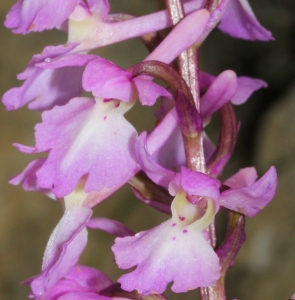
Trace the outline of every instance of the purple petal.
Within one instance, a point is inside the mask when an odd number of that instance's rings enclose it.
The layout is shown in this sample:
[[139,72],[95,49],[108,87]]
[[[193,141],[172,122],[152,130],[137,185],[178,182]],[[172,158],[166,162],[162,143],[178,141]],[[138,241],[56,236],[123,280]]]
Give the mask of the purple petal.
[[237,90],[237,78],[235,72],[228,70],[221,73],[214,81],[203,96],[201,100],[201,108],[202,118],[207,118],[222,107],[226,102],[230,101],[235,94]]
[[42,115],[43,122],[35,127],[36,131],[36,147],[37,151],[43,151],[50,150],[48,158],[42,167],[37,173],[38,183],[41,188],[53,188],[52,191],[57,197],[62,197],[69,194],[73,190],[82,176],[88,174],[87,181],[85,187],[85,192],[96,191],[125,183],[137,167],[133,148],[136,140],[137,135],[136,131],[128,121],[126,121],[123,115],[131,107],[118,101],[104,101],[100,99],[95,100],[87,98],[74,98],[67,105],[59,107],[57,106],[50,111],[44,112]]
[[236,105],[239,105],[245,103],[250,96],[251,96],[254,91],[258,90],[263,87],[265,88],[267,87],[267,83],[261,79],[257,79],[243,76],[244,77],[239,77],[237,80],[238,88],[236,94],[231,98],[231,102]]
[[90,11],[101,18],[103,18],[108,15],[108,14],[110,10],[110,5],[109,0],[98,0],[100,1],[94,0],[87,0],[87,3]]
[[35,295],[30,295],[33,299],[33,297],[37,300],[44,300],[42,299],[51,300],[55,300],[60,299],[61,296],[68,293],[70,291],[75,291],[76,293],[83,292],[82,287],[76,282],[71,280],[67,280],[61,279],[63,280],[58,281],[46,294],[39,297],[35,297]]
[[[75,48],[77,46],[73,44],[72,45],[52,47],[53,46],[46,47],[42,53],[34,56],[25,71],[17,76],[19,80],[26,80],[21,87],[13,88],[5,93],[2,100],[7,110],[12,110],[17,109],[29,103],[29,108],[35,110],[45,110],[50,109],[56,105],[62,105],[66,103],[72,98],[80,95],[82,91],[82,87],[81,82],[83,70],[82,66],[94,57],[93,55],[67,56],[68,52]],[[42,69],[47,67],[56,69]],[[51,60],[55,63],[50,64]]]
[[138,140],[135,146],[135,150],[137,158],[137,160],[142,169],[152,181],[162,186],[167,187],[172,179],[174,178],[175,174],[175,173],[166,169],[162,167],[154,161],[152,157],[149,153],[147,147],[147,138],[146,140],[147,135],[145,131],[138,138]]
[[[137,37],[164,29],[171,26],[171,21],[169,16],[167,10],[160,11],[158,12],[124,21],[112,23],[107,22],[107,18],[104,18],[103,14],[99,13],[98,14],[91,9],[93,13],[92,15],[79,22],[77,22],[70,20],[69,25],[69,41],[81,43],[78,47],[79,51],[83,51],[92,49],[116,43],[125,40]],[[184,4],[185,13],[188,14],[204,6],[204,0],[194,0]],[[192,36],[195,37],[195,29]],[[93,0],[90,2],[94,3],[96,2]],[[85,23],[87,25],[82,28]]]
[[69,16],[74,10],[77,5],[79,4],[80,0],[66,0],[62,1],[56,0],[47,1],[29,0],[19,0],[10,10],[6,17],[5,26],[10,29],[15,33],[19,33],[26,34],[30,32],[41,31],[55,27],[59,27]]
[[201,36],[206,26],[210,16],[209,12],[205,9],[201,9],[186,16],[180,23],[176,25],[164,40],[145,60],[158,60],[168,64],[170,63],[178,56],[189,47],[196,43]]
[[[51,58],[47,57],[45,60],[37,62],[35,66],[46,69],[55,69],[70,66],[83,66],[87,65],[90,61],[97,58],[97,56],[96,55],[84,54],[79,54],[65,53],[65,55],[60,55],[56,57]],[[67,46],[62,46],[65,47]]]
[[102,296],[98,294],[90,292],[70,292],[65,294],[59,298],[57,299],[60,300],[82,300],[80,299],[87,300],[109,300],[112,298]]
[[71,207],[70,209],[66,210],[62,218],[54,230],[48,242],[43,259],[42,269],[42,273],[36,277],[31,282],[31,287],[34,295],[39,296],[43,295],[47,291],[68,272],[69,268],[76,264],[87,242],[87,235],[86,224],[92,214],[92,210],[88,208],[78,206],[80,207]]
[[203,141],[205,157],[206,162],[208,162],[214,152],[216,148],[216,147],[206,134],[207,133],[203,132]]
[[86,91],[92,92],[94,96],[109,99],[118,99],[127,102],[131,102],[136,94],[135,91],[135,86],[137,88],[140,100],[143,105],[153,105],[158,97],[163,96],[170,98],[172,98],[171,94],[164,88],[154,83],[150,77],[146,76],[142,76],[132,79],[130,73],[122,69],[113,63],[105,59],[99,57],[89,63],[86,67],[83,76],[83,86]]
[[42,193],[55,200],[56,200],[56,198],[52,192],[48,189],[43,189],[38,186],[37,181],[36,172],[41,168],[44,163],[46,159],[45,158],[41,158],[33,161],[18,175],[9,180],[9,183],[15,185],[19,185],[22,181],[22,186],[25,191],[37,191]]
[[[168,138],[166,142],[153,156],[154,160],[158,162],[157,163],[165,168],[174,172],[180,172],[180,167],[186,164],[186,160],[184,147],[182,135],[179,127],[177,127],[171,134]],[[166,154],[169,153],[169,155]]]
[[230,0],[228,4],[227,8],[221,20],[221,24],[217,27],[224,32],[234,37],[239,38],[250,40],[259,40],[264,41],[273,40],[272,34],[261,25],[256,18],[247,0]]
[[[255,91],[263,87],[267,87],[267,83],[260,79],[253,78],[242,76],[237,78],[237,88],[236,92],[229,100],[235,105],[239,105],[245,103],[252,94]],[[200,87],[201,91],[205,94],[207,94],[207,90],[212,86],[216,79],[216,77],[209,74],[205,72],[201,71],[200,74]],[[229,70],[224,72],[219,75],[220,76],[225,73],[226,72],[234,72]],[[205,102],[202,98],[202,103]],[[210,104],[210,99],[209,102]]]
[[[171,170],[175,172],[180,172],[180,167],[185,165],[186,161],[184,148],[182,135],[179,127],[176,127],[172,132],[165,135],[167,140],[153,155],[154,160],[159,164],[165,168]],[[160,108],[155,112],[157,119],[161,120],[168,115],[169,111],[173,106],[173,102],[167,99],[162,98]],[[208,161],[215,149],[214,145],[206,135],[204,132],[204,148],[206,161]],[[149,138],[153,135],[154,131],[150,134]],[[178,123],[178,119],[176,116],[176,120]],[[169,152],[169,155],[166,154]],[[150,150],[150,144],[149,147]]]
[[[162,98],[160,107],[155,113],[157,119],[162,121],[151,133],[148,138],[149,149],[152,150],[151,143],[150,143],[156,133],[157,132],[161,131],[160,127],[170,118],[172,122],[166,126],[167,130],[162,132],[162,138],[161,145],[157,147],[157,151],[150,151],[150,153],[153,153],[153,159],[159,164],[165,168],[174,172],[180,172],[180,166],[185,165],[186,161],[184,149],[183,140],[179,127],[177,126],[178,122],[178,117],[174,108],[174,103],[166,98]],[[169,152],[169,155],[166,154]]]
[[154,105],[157,99],[158,98],[162,96],[172,100],[172,95],[164,88],[155,83],[151,80],[150,80],[148,76],[140,76],[135,78],[134,77],[133,81],[138,91],[139,95],[139,99],[142,104],[143,105],[147,105],[151,106]]
[[204,173],[191,171],[185,167],[181,167],[181,173],[177,174],[170,184],[169,187],[169,191],[171,195],[176,195],[180,189],[186,191],[189,195],[193,195],[207,197],[212,199],[218,201],[220,195],[219,188],[221,185],[220,181],[210,177]]
[[178,119],[177,114],[175,109],[171,109],[165,116],[163,120],[158,124],[150,134],[147,139],[148,148],[150,153],[153,154],[160,149],[167,140],[177,126],[178,122]]
[[64,277],[68,280],[72,280],[77,282],[82,287],[84,291],[91,292],[98,292],[104,289],[112,284],[112,282],[110,278],[103,273],[96,269],[89,267],[81,265],[77,265],[72,267]]
[[105,59],[99,57],[88,64],[85,69],[83,76],[83,88],[87,91],[92,92],[94,96],[99,97],[110,99],[119,99],[125,102],[129,102],[133,99],[134,91],[134,86],[131,80],[131,75],[129,72],[125,71],[111,62]]
[[247,187],[253,185],[258,177],[256,169],[254,167],[250,167],[248,168],[240,169],[238,172],[231,177],[227,179],[224,183],[224,185],[228,186],[233,189],[235,189]]
[[[249,216],[254,216],[262,210],[273,198],[275,194],[277,183],[277,175],[275,167],[271,167],[260,179],[251,185],[244,187],[239,188],[235,188],[222,192],[220,198],[220,204],[227,208]],[[255,176],[254,172],[250,170],[250,175],[244,176],[245,174],[241,174],[235,175],[242,179],[242,183],[235,182],[233,186],[241,186],[244,184],[248,184],[252,181]]]
[[127,227],[121,223],[115,220],[113,220],[106,218],[93,218],[88,221],[87,226],[88,228],[97,229],[107,232],[117,237],[121,237],[130,236],[134,235],[134,232]]
[[14,143],[13,146],[17,148],[20,152],[29,154],[36,153],[39,151],[36,151],[35,147],[28,146],[20,144]]
[[127,291],[131,291],[135,289],[141,294],[146,295],[152,293],[163,293],[168,283],[173,281],[172,290],[175,292],[183,292],[200,287],[212,285],[219,277],[220,270],[218,257],[204,238],[201,231],[194,230],[190,228],[183,230],[183,228],[173,225],[173,221],[169,220],[150,230],[138,233],[133,237],[117,238],[112,249],[115,254],[115,258],[118,265],[121,269],[128,269],[137,265],[137,269],[130,273],[122,276],[118,280],[121,284],[123,289]]
[[208,73],[201,71],[200,72],[200,88],[201,92],[205,92],[210,86],[214,81],[216,78],[216,77]]

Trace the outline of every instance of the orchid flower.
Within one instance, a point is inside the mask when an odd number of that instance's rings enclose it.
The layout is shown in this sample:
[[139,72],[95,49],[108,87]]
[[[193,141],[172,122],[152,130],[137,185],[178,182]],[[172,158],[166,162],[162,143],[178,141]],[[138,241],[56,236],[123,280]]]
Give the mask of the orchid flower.
[[[35,127],[36,131],[36,145],[32,148],[19,147],[23,152],[34,153],[50,151],[48,158],[36,173],[38,186],[43,189],[50,189],[58,197],[62,197],[71,193],[82,176],[87,175],[86,192],[119,186],[126,182],[126,178],[132,177],[138,170],[133,147],[138,133],[131,124],[125,120],[123,116],[134,104],[136,93],[133,82],[137,88],[141,99],[151,105],[159,95],[170,95],[149,79],[137,79],[131,80],[131,74],[121,69],[104,59],[75,55],[66,57],[66,61],[76,59],[89,62],[83,75],[83,86],[85,90],[90,91],[96,96],[101,94],[105,97],[120,97],[123,101],[98,98],[94,99],[86,98],[75,98],[63,106],[56,106],[50,111],[46,111],[42,113],[43,122]],[[201,10],[189,16],[174,29],[170,35],[148,58],[160,58],[174,39],[174,33],[178,36],[187,25],[196,20],[202,25],[198,32],[193,35],[195,39],[200,36],[209,16],[206,10]],[[172,59],[178,55],[185,46],[177,47],[171,56],[164,55],[164,60]],[[188,43],[193,44],[186,34],[184,40]],[[119,88],[121,96],[115,91]],[[100,70],[104,71],[104,76]]]
[[221,182],[199,172],[194,172],[182,167],[180,173],[175,173],[162,167],[155,162],[149,154],[145,140],[147,135],[143,134],[139,138],[136,149],[138,160],[142,168],[155,183],[168,188],[170,194],[175,197],[171,205],[172,217],[171,219],[152,229],[141,232],[132,237],[117,238],[112,248],[118,265],[122,270],[137,266],[135,270],[128,274],[122,276],[118,281],[122,284],[122,288],[128,291],[135,289],[140,293],[147,294],[153,292],[160,293],[164,292],[168,283],[173,281],[172,290],[176,292],[185,292],[191,289],[212,285],[219,279],[220,269],[218,258],[206,239],[206,229],[210,225],[219,209],[220,205],[249,216],[254,216],[273,199],[276,188],[277,180],[275,168],[271,167],[267,173],[259,180],[255,182],[257,175],[255,168],[242,169],[224,183],[231,188],[223,192],[219,190]]
[[[175,196],[171,206],[172,214],[171,219],[152,229],[138,233],[133,237],[117,238],[112,249],[115,254],[115,258],[119,267],[123,269],[128,269],[137,265],[136,270],[119,278],[118,282],[120,282],[123,289],[129,291],[136,289],[140,294],[146,295],[152,293],[163,293],[168,283],[173,281],[172,290],[175,292],[184,292],[198,287],[211,285],[218,280],[220,269],[218,257],[208,242],[204,231],[214,219],[215,212],[219,205],[219,190],[220,182],[201,173],[195,173],[183,167],[181,173],[176,175],[169,185],[170,193]],[[205,209],[200,205],[191,204],[187,199],[187,195],[197,195],[203,198],[206,203]],[[199,182],[193,186],[194,182]]]

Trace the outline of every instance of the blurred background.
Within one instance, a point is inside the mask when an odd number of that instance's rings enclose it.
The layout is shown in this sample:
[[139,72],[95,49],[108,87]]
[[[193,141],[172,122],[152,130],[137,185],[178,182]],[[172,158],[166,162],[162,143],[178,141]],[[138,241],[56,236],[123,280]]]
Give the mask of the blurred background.
[[[241,129],[234,155],[224,174],[225,178],[243,167],[255,165],[261,176],[272,164],[278,168],[279,182],[276,196],[272,203],[256,217],[246,220],[247,239],[238,256],[234,267],[228,272],[227,281],[228,299],[251,300],[271,299],[269,300],[288,299],[295,291],[295,198],[295,102],[295,2],[291,0],[262,0],[250,3],[259,21],[274,34],[275,40],[271,42],[250,42],[231,38],[215,29],[202,47],[200,59],[202,69],[215,75],[226,69],[233,69],[239,76],[244,75],[262,79],[268,82],[270,88],[257,91],[247,103],[240,107],[236,107],[238,117],[241,122]],[[1,153],[0,188],[0,299],[18,300],[27,299],[29,288],[18,283],[23,280],[40,272],[43,253],[49,236],[62,214],[60,204],[34,192],[25,192],[19,187],[11,186],[7,183],[10,177],[19,173],[34,158],[20,153],[11,144],[15,142],[34,146],[34,125],[40,121],[40,113],[23,108],[16,111],[6,112],[4,106],[0,106]],[[66,35],[56,30],[30,34],[26,36],[15,35],[2,26],[0,30],[1,43],[0,52],[0,94],[21,83],[16,80],[16,75],[25,69],[33,54],[40,53],[46,45],[58,45],[66,42]],[[136,200],[127,186],[95,209],[95,216],[104,216],[120,220],[136,231],[148,229],[167,219],[167,216],[155,211]],[[81,263],[99,268],[115,281],[121,273],[114,263],[113,256],[109,249],[113,242],[113,238],[103,232],[89,231],[89,243],[81,258]],[[96,53],[111,60],[125,68],[142,60],[149,53],[138,39],[100,49]],[[143,15],[163,8],[163,0],[112,0],[112,12],[124,12],[136,15]],[[135,125],[138,130],[151,130],[154,125],[153,108],[142,109],[138,105],[128,117]],[[1,0],[0,5],[0,22],[4,22],[6,14],[15,1]],[[198,299],[198,293],[194,291],[183,295],[166,294],[171,299]]]

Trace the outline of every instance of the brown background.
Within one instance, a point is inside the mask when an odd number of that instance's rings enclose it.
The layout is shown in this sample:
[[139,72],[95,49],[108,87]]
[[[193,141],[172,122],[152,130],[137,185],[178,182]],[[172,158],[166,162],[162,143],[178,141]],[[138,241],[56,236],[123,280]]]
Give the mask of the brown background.
[[[271,205],[255,218],[247,220],[247,232],[248,238],[227,278],[229,299],[237,298],[241,300],[286,299],[295,291],[295,233],[294,167],[295,127],[295,84],[294,77],[295,23],[294,19],[295,3],[291,0],[261,0],[252,6],[261,23],[274,33],[276,41],[268,43],[257,42],[253,43],[230,38],[217,30],[213,32],[203,47],[201,55],[201,64],[204,70],[216,74],[226,69],[233,69],[240,75],[246,75],[264,79],[269,83],[269,89],[257,92],[246,105],[237,108],[238,117],[242,122],[241,132],[234,157],[226,173],[231,174],[239,168],[255,164],[262,175],[272,163],[277,166],[279,175],[279,185],[277,195]],[[0,299],[25,300],[29,291],[28,287],[19,285],[20,281],[39,272],[44,249],[49,236],[62,214],[60,205],[44,196],[31,192],[26,193],[19,187],[7,185],[8,178],[18,173],[33,159],[29,156],[20,153],[10,145],[15,142],[34,145],[34,125],[40,121],[40,114],[25,108],[7,113],[2,105],[0,111],[1,148],[0,195]],[[2,26],[0,32],[1,41],[0,54],[0,95],[12,87],[21,84],[16,79],[16,74],[24,70],[32,55],[41,52],[46,45],[57,45],[66,42],[65,34],[56,30],[31,34],[26,36],[14,35]],[[127,187],[95,209],[95,215],[119,219],[136,231],[144,230],[158,224],[168,218],[137,202]],[[109,249],[114,239],[103,232],[89,231],[89,243],[81,258],[82,263],[100,268],[115,280],[120,274],[115,265]],[[101,49],[97,53],[125,67],[142,60],[148,52],[137,39]],[[160,8],[163,1],[129,0],[113,1],[113,12],[121,11],[137,15],[148,13]],[[135,113],[128,116],[135,124],[139,131],[152,128],[154,121],[151,108],[148,114],[137,106]],[[2,24],[13,1],[4,0],[0,1],[0,19]],[[185,295],[168,296],[171,299],[196,299],[197,292],[191,292]],[[140,116],[140,125],[135,116]]]

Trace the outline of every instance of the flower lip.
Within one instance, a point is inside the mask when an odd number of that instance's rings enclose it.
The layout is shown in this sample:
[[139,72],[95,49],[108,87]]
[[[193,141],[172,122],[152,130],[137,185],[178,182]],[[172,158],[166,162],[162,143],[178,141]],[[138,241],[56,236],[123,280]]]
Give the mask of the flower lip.
[[181,227],[191,227],[201,230],[206,228],[210,225],[214,218],[215,214],[215,205],[216,207],[215,201],[209,198],[202,197],[197,204],[193,204],[188,201],[186,191],[182,190],[177,193],[174,199],[171,206],[172,214],[172,220],[176,223],[172,223]]

